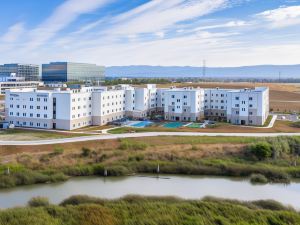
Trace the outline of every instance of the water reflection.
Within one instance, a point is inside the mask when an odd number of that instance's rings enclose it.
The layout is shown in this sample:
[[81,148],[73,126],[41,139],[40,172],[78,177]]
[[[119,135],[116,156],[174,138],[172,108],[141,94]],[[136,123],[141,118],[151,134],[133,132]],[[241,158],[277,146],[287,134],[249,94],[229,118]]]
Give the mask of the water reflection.
[[208,177],[198,176],[185,176],[161,175],[158,177],[155,175],[140,175],[129,177],[86,177],[74,178],[62,183],[25,186],[9,189],[0,190],[0,207],[4,208],[25,205],[29,199],[35,196],[44,196],[49,198],[52,203],[58,203],[70,196],[79,194],[111,199],[121,197],[125,195],[132,194],[152,196],[175,196],[187,199],[200,199],[206,196],[211,196],[225,198],[244,200],[273,199],[296,208],[300,209],[300,183],[296,182],[289,184],[291,185],[277,184],[253,185],[246,180],[233,178]]

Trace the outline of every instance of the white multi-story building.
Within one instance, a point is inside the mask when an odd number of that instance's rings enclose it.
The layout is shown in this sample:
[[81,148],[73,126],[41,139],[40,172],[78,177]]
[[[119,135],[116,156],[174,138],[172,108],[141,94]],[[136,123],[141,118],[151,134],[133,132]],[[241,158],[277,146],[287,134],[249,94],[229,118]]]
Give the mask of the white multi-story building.
[[234,124],[249,125],[263,125],[267,118],[269,114],[269,89],[264,87],[260,87],[258,88],[252,89],[232,90],[227,93],[228,97],[227,104],[227,121]]
[[166,120],[179,121],[195,121],[200,120],[203,116],[204,90],[199,88],[195,89],[191,88],[181,88],[177,89],[175,88],[171,88],[162,92],[163,97],[162,102],[164,106],[164,115]]
[[6,121],[17,126],[50,129],[57,129],[72,130],[91,125],[103,125],[109,122],[126,117],[139,118],[143,118],[154,112],[163,112],[166,120],[179,121],[196,121],[204,118],[226,120],[231,123],[235,124],[250,125],[263,125],[269,113],[269,92],[268,88],[262,88],[235,90],[231,89],[172,88],[168,89],[159,89],[154,85],[148,85],[144,88],[134,88],[128,85],[120,85],[112,87],[86,87],[75,89],[68,89],[62,90],[59,88],[53,90],[19,89],[15,89],[7,90],[5,102]]

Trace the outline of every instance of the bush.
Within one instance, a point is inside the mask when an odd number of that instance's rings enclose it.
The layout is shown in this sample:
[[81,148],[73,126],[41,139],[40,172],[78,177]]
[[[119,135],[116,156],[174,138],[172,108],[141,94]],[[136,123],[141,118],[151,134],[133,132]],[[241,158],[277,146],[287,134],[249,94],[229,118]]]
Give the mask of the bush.
[[258,201],[254,201],[251,203],[263,209],[276,210],[291,210],[291,209],[283,205],[279,202],[272,200],[256,200]]
[[114,165],[116,166],[112,166],[107,169],[108,175],[111,176],[117,176],[128,175],[130,172],[126,167],[122,166]]
[[13,176],[7,175],[1,175],[0,178],[0,188],[7,188],[14,187],[16,184],[16,180]]
[[135,142],[127,140],[121,140],[121,145],[120,143],[119,149],[124,150],[145,150],[147,148],[147,144],[145,143]]
[[72,196],[64,200],[60,203],[61,206],[72,205],[89,204],[103,204],[104,200],[103,200],[99,198],[92,197],[85,195],[74,195],[76,196]]
[[91,154],[91,150],[89,148],[83,147],[82,150],[82,154],[81,154],[83,157],[87,157]]
[[268,180],[264,175],[260,174],[251,174],[250,181],[252,183],[259,183],[263,184],[268,183]]
[[49,206],[50,204],[48,198],[44,197],[34,197],[30,199],[28,203],[28,206],[33,207],[42,207]]
[[53,152],[52,155],[60,155],[64,153],[64,149],[60,147],[56,147]]
[[266,142],[260,142],[251,146],[250,145],[250,150],[251,154],[255,156],[257,159],[262,160],[269,158],[272,156],[272,148],[270,144]]

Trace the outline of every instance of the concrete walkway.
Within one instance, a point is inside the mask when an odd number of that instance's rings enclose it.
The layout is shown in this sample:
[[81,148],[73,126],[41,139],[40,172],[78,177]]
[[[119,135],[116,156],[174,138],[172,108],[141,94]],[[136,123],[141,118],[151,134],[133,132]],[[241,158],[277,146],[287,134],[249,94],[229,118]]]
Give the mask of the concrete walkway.
[[96,135],[76,137],[59,139],[44,140],[22,141],[0,141],[0,145],[4,146],[5,145],[37,145],[58,144],[91,141],[104,140],[113,139],[125,138],[144,137],[167,136],[197,136],[201,137],[206,136],[212,136],[217,137],[215,136],[246,137],[267,137],[290,136],[300,136],[300,133],[211,133],[189,132],[149,132],[145,133],[132,133],[118,134]]

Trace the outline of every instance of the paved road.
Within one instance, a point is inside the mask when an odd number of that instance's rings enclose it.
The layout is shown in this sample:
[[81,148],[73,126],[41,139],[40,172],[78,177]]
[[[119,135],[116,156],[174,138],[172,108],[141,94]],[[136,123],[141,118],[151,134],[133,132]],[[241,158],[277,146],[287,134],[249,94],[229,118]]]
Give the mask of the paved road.
[[116,134],[98,135],[86,136],[76,137],[60,139],[43,140],[27,141],[0,141],[0,145],[42,145],[53,144],[70,143],[74,142],[93,141],[99,140],[116,139],[121,138],[140,137],[163,136],[215,136],[250,137],[266,137],[289,136],[300,136],[300,133],[210,133],[188,132],[148,132],[146,133],[138,133]]

